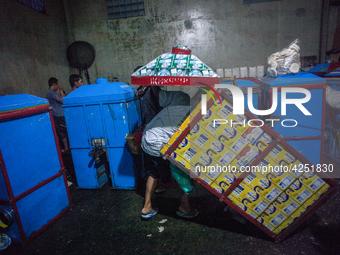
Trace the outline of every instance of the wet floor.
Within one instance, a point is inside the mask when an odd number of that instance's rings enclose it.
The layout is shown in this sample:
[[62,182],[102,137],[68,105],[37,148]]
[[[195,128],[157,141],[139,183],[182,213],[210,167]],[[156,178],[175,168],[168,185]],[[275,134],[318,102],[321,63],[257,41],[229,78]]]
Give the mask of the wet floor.
[[77,189],[74,184],[70,186],[73,203],[72,209],[35,239],[24,247],[20,245],[12,245],[0,254],[42,254],[51,255],[56,254],[63,255],[72,254],[76,255],[89,254],[253,254],[269,255],[274,254],[340,254],[340,194],[337,193],[283,241],[276,243],[271,238],[250,222],[236,215],[231,211],[226,209],[225,204],[219,201],[217,197],[198,185],[195,193],[191,199],[192,203],[200,212],[197,218],[190,220],[183,220],[174,215],[179,203],[179,190],[175,188],[169,188],[165,192],[154,197],[153,202],[159,209],[159,214],[147,221],[141,221],[140,212],[143,202],[142,192],[134,190],[113,190],[108,184],[99,190],[93,190]]

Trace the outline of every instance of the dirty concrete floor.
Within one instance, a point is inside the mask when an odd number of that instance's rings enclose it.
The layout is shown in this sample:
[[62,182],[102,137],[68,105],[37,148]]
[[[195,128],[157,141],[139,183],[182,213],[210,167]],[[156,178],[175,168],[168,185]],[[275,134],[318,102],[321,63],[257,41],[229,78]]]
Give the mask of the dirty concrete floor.
[[[200,212],[199,216],[192,220],[181,220],[174,215],[179,203],[179,190],[174,188],[166,190],[163,194],[155,195],[153,202],[159,209],[159,214],[148,221],[140,221],[140,211],[142,207],[143,199],[142,195],[134,190],[114,190],[107,185],[99,190],[93,190],[77,189],[74,184],[70,186],[73,203],[73,208],[35,239],[24,247],[20,245],[12,245],[0,253],[5,254],[21,254],[64,255],[71,254],[76,255],[97,254],[253,254],[269,255],[274,254],[340,254],[340,194],[337,193],[283,241],[278,244],[250,222],[242,222],[229,211],[225,211],[225,204],[219,201],[216,197],[202,187],[198,185],[196,192],[192,197],[192,202]],[[164,231],[160,232],[160,227],[164,227]],[[160,223],[165,218],[166,222]]]

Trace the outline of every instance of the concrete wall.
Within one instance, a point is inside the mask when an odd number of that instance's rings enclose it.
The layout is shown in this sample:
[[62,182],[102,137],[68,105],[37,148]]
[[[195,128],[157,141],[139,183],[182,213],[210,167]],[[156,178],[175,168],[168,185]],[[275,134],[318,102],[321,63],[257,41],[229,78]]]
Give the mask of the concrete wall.
[[[136,66],[146,64],[164,52],[170,52],[173,46],[183,44],[191,48],[193,54],[197,56],[213,69],[238,66],[266,65],[266,60],[271,54],[280,50],[296,38],[300,38],[301,56],[318,55],[320,40],[321,0],[285,0],[247,5],[243,5],[243,0],[213,0],[209,1],[197,0],[145,0],[146,15],[142,17],[114,20],[107,20],[106,0],[53,0],[45,1],[48,15],[42,14],[13,0],[0,0],[0,55],[0,94],[28,93],[39,96],[45,96],[48,78],[55,75],[69,92],[68,75],[78,71],[70,67],[66,59],[66,50],[69,44],[76,40],[83,40],[92,44],[96,50],[96,60],[89,69],[91,82],[100,77],[111,79],[116,76],[123,82],[130,83],[130,76]],[[331,11],[330,16],[328,50],[332,44],[331,40],[336,27],[337,9]],[[305,9],[305,14],[299,18],[296,12],[299,7]]]
[[[89,42],[95,47],[97,54],[95,62],[89,70],[92,78],[104,77],[110,79],[115,75],[123,82],[130,82],[130,75],[136,66],[145,64],[165,52],[170,52],[173,46],[183,44],[192,49],[192,54],[196,55],[213,69],[224,67],[261,65],[266,65],[267,58],[273,53],[280,50],[296,38],[300,38],[301,56],[318,55],[320,40],[321,6],[321,0],[286,0],[246,5],[240,0],[227,1],[221,0],[213,0],[209,1],[197,0],[145,0],[146,16],[140,17],[116,20],[107,20],[106,0],[100,0],[95,2],[90,0],[77,1],[73,0],[70,4],[72,14],[81,13],[81,15],[73,15],[74,34],[75,40],[85,40]],[[298,16],[296,12],[299,7],[305,9],[305,16]],[[329,29],[334,30],[335,26],[330,24]]]
[[48,79],[52,76],[57,77],[62,85],[68,90],[68,77],[71,71],[66,58],[67,36],[66,23],[63,4],[62,0],[57,0],[45,1],[46,5],[47,14],[43,14],[16,1],[12,0],[0,0],[0,84],[0,95],[26,93],[38,96],[45,97],[48,86]]

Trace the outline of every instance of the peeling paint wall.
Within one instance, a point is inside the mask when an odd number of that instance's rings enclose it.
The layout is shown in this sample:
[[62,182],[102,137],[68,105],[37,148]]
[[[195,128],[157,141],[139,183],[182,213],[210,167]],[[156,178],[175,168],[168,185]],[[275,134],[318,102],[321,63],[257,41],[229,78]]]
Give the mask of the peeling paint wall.
[[[107,20],[106,0],[96,1],[86,0],[82,1],[70,1],[72,13],[82,13],[74,18],[75,39],[88,41],[95,47],[97,54],[95,62],[89,70],[93,78],[104,77],[110,79],[115,75],[123,82],[130,82],[130,75],[136,66],[145,64],[164,52],[170,52],[173,46],[181,44],[187,45],[192,50],[192,54],[196,55],[213,69],[239,66],[266,65],[266,60],[271,54],[280,50],[296,38],[300,38],[301,56],[318,55],[320,40],[321,0],[286,0],[244,5],[242,0],[233,1],[215,0],[210,1],[196,0],[145,0],[146,16],[115,20]],[[297,16],[297,8],[302,8],[306,11],[303,16]],[[334,30],[334,26],[329,27]],[[333,36],[334,31],[330,31]]]
[[68,77],[70,74],[70,69],[67,62],[66,55],[67,39],[66,22],[62,0],[45,1],[47,14],[43,14],[14,0],[0,0],[0,71],[0,95],[25,93],[42,97],[45,97],[48,86],[48,79],[53,76],[59,79],[59,83],[65,86],[65,91],[69,91]]

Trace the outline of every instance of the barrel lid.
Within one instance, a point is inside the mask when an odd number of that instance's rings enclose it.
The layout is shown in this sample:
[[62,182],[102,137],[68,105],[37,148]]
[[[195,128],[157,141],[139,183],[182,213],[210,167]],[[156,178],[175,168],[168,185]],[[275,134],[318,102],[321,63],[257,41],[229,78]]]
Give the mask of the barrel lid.
[[261,81],[265,84],[269,84],[271,88],[272,87],[294,86],[305,85],[323,85],[326,83],[326,79],[323,78],[308,72],[300,72],[296,74],[290,73],[292,74],[290,74],[279,76],[275,78],[265,78]]
[[134,88],[122,82],[105,82],[106,78],[101,78],[96,81],[100,83],[98,84],[83,85],[69,94],[63,98],[63,102],[64,106],[78,104],[98,103],[103,102],[122,102],[133,99],[135,90]]
[[10,95],[0,96],[0,112],[3,112],[17,110],[41,105],[48,104],[48,100],[43,98],[38,97],[27,94],[17,94],[13,95]]

